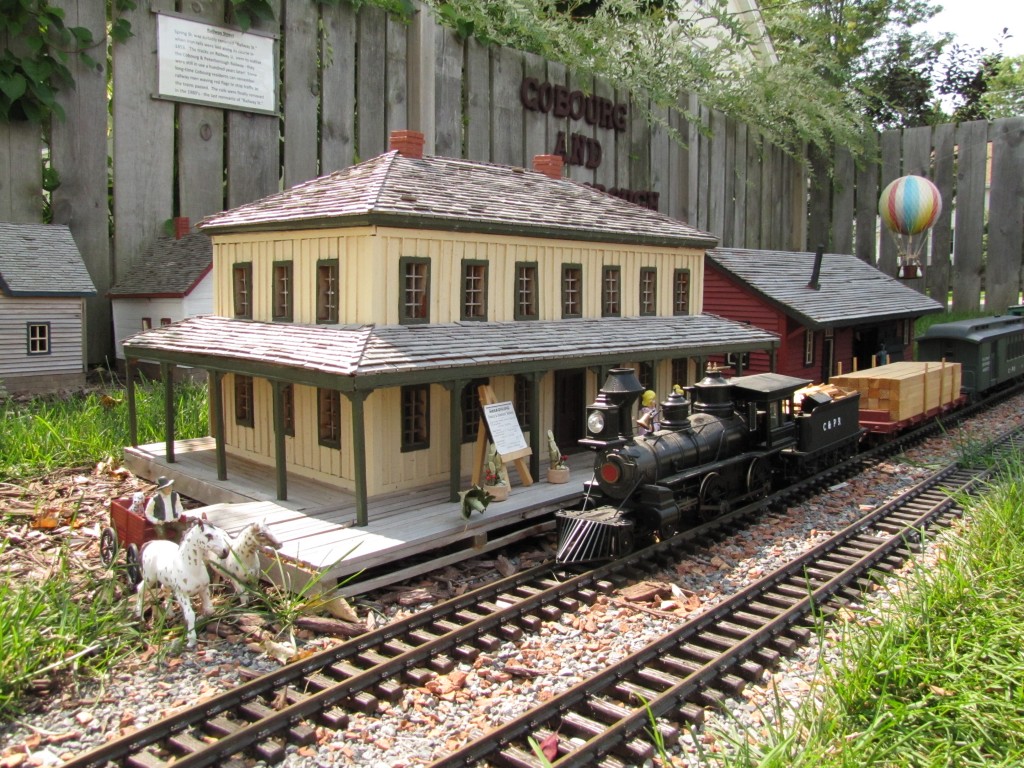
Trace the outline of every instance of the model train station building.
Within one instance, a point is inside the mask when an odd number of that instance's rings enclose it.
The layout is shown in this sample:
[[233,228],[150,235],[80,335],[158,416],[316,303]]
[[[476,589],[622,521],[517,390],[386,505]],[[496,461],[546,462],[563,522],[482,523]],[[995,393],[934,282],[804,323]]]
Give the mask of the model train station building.
[[538,156],[534,170],[422,155],[422,135],[407,130],[393,134],[390,152],[206,219],[198,225],[213,243],[214,312],[136,334],[123,343],[129,365],[144,361],[206,369],[211,387],[211,426],[222,480],[227,455],[241,457],[275,472],[278,499],[286,498],[289,475],[315,479],[356,495],[357,524],[366,524],[367,500],[377,495],[448,481],[453,501],[466,485],[481,417],[478,384],[488,383],[499,401],[511,401],[531,451],[530,467],[537,477],[550,428],[565,453],[585,434],[584,413],[612,367],[634,366],[644,385],[666,395],[673,385],[692,383],[712,356],[757,352],[772,357],[780,339],[757,327],[702,313],[705,251],[717,244],[715,237],[667,216],[562,178],[561,157]]

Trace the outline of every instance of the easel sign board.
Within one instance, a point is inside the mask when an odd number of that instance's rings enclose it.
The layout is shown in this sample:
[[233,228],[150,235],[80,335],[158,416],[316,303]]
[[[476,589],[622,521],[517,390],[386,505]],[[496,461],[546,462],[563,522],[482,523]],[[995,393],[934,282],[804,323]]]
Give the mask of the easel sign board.
[[511,401],[491,404],[483,404],[483,411],[495,449],[503,461],[511,461],[531,454],[531,450],[525,440]]

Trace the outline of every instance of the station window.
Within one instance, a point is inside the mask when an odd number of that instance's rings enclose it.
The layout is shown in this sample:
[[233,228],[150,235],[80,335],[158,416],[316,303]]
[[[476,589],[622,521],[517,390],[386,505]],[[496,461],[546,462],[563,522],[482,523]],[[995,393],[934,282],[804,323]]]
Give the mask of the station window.
[[27,354],[32,355],[43,355],[50,354],[51,350],[51,331],[49,322],[27,323]]
[[682,387],[688,384],[688,379],[689,363],[688,358],[676,358],[671,361],[671,373],[673,386],[677,384]]
[[621,315],[621,271],[619,266],[604,266],[602,270],[602,317],[617,317]]
[[317,323],[326,324],[336,324],[339,320],[339,261],[335,259],[317,261],[317,295],[316,318]]
[[464,260],[462,264],[463,285],[462,304],[462,320],[487,320],[486,300],[487,296],[487,262],[476,260]]
[[641,362],[639,365],[638,378],[644,389],[656,390],[655,367],[653,363],[649,362]]
[[582,264],[562,264],[562,271],[561,289],[562,297],[562,318],[575,318],[582,317]]
[[340,448],[341,424],[341,399],[340,392],[336,390],[318,388],[317,392],[318,400],[318,441],[320,445],[332,448]]
[[429,385],[405,385],[401,389],[402,411],[402,438],[401,451],[410,451],[428,448],[430,443],[429,422]]
[[253,315],[252,300],[252,263],[240,263],[233,266],[232,275],[234,317],[240,319],[252,319]]
[[280,393],[284,434],[288,436],[295,437],[294,391],[293,384],[287,384],[281,387]]
[[690,314],[690,269],[676,269],[674,273],[673,284],[673,315],[686,315]]
[[640,269],[639,296],[639,314],[642,316],[650,316],[656,314],[657,280],[657,272],[656,268],[648,267]]
[[518,373],[514,378],[514,405],[520,428],[525,432],[531,430],[531,423],[530,418],[533,402],[533,396],[532,383],[530,377]]
[[404,324],[416,324],[429,322],[429,290],[430,262],[428,258],[418,257],[402,257],[400,261],[401,289],[399,312],[400,322]]
[[293,305],[292,262],[275,262],[273,266],[273,299],[272,316],[273,320],[288,322],[292,321]]
[[813,330],[809,329],[805,329],[804,361],[804,365],[807,366],[813,365],[814,361],[814,352],[815,334]]
[[254,427],[254,391],[253,378],[246,375],[234,374],[234,397],[235,423],[241,426]]
[[482,410],[477,387],[488,384],[488,379],[475,379],[467,384],[462,390],[461,399],[462,425],[462,442],[471,442],[476,439],[482,418]]
[[538,307],[538,297],[537,266],[536,262],[520,262],[516,263],[515,300],[514,319],[519,320],[535,320],[539,318]]

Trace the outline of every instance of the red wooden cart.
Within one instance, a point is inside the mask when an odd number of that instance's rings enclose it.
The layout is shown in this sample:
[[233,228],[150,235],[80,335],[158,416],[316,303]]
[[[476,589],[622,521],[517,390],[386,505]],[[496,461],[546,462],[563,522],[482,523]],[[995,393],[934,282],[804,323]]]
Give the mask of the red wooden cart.
[[145,542],[156,539],[168,539],[178,542],[188,522],[183,516],[179,521],[157,525],[149,521],[141,511],[136,512],[131,509],[132,502],[131,498],[121,497],[110,500],[110,525],[102,529],[100,539],[100,554],[102,562],[108,566],[113,564],[121,550],[125,551],[127,574],[132,584],[137,584],[141,578],[139,555],[141,548]]

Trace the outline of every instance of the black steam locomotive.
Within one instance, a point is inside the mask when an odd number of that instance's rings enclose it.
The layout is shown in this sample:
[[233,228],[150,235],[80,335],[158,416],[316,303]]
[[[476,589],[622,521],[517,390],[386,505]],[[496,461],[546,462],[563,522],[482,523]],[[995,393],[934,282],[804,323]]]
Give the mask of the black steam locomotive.
[[660,429],[635,438],[631,408],[644,390],[632,369],[613,369],[587,413],[587,438],[580,442],[596,451],[594,478],[586,483],[581,508],[558,511],[558,562],[577,562],[618,556],[724,513],[734,506],[766,497],[777,480],[800,477],[855,453],[862,434],[858,416],[860,394],[855,392],[836,398],[821,391],[799,392],[811,382],[773,372],[727,379],[717,369],[710,367],[704,380],[662,401]]

